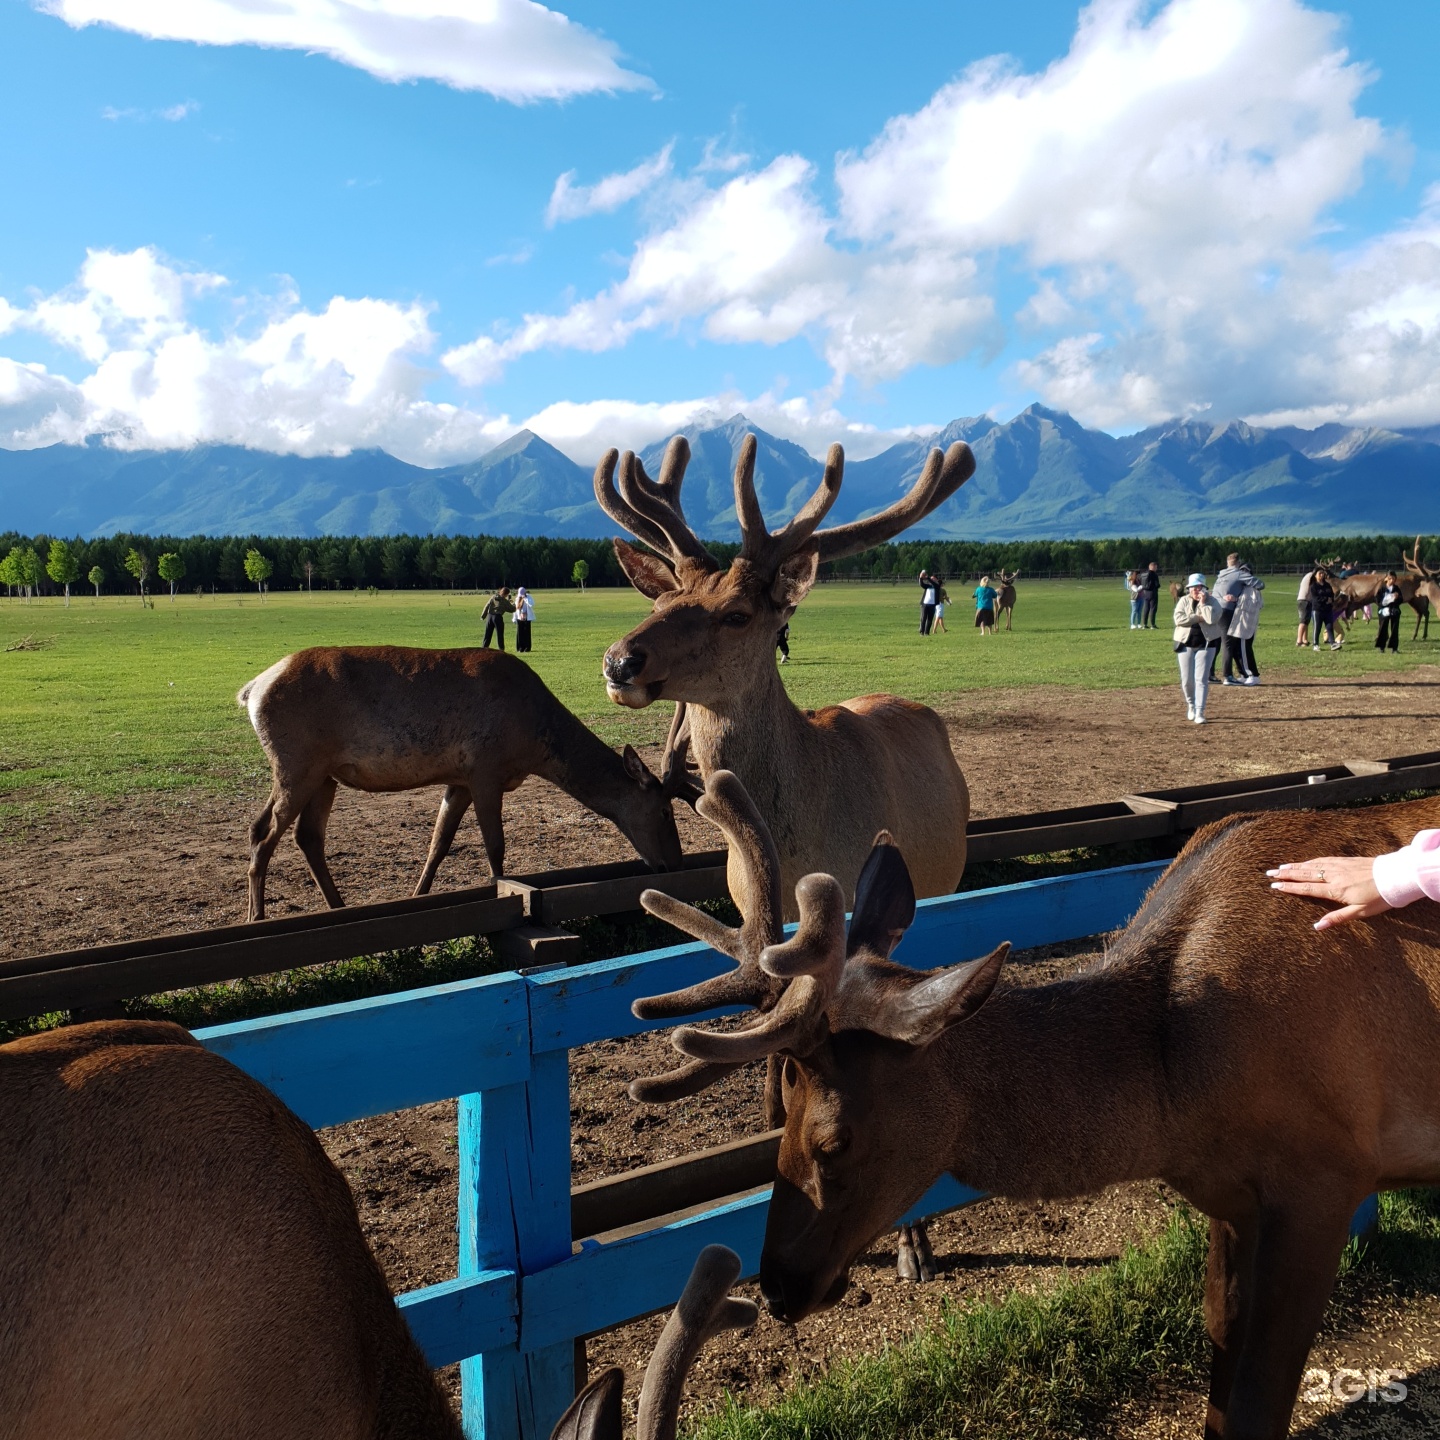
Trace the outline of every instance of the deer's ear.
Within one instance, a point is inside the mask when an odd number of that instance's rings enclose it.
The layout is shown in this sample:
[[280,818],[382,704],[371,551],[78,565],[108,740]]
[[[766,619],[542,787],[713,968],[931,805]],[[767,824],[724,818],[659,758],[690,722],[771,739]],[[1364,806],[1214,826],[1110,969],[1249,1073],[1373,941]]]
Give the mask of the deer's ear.
[[868,1019],[868,1028],[891,1039],[922,1046],[931,1042],[947,1029],[974,1014],[991,995],[1011,946],[1007,941],[989,955],[978,960],[944,969],[910,986],[887,985],[883,1000]]
[[624,1383],[624,1371],[618,1367],[609,1367],[587,1385],[570,1405],[552,1432],[550,1440],[623,1440],[621,1403]]
[[627,776],[637,784],[658,783],[654,776],[633,746],[627,743],[622,749],[622,760]]
[[847,956],[864,949],[881,958],[888,958],[914,919],[916,904],[913,884],[901,852],[888,831],[880,831],[857,883],[855,904],[848,932]]
[[639,592],[653,601],[661,595],[680,589],[679,583],[672,568],[663,559],[641,550],[616,536],[612,542],[616,556],[626,576]]
[[811,542],[786,559],[781,565],[771,588],[771,600],[780,609],[793,609],[802,601],[815,582],[818,572],[819,556],[818,547]]

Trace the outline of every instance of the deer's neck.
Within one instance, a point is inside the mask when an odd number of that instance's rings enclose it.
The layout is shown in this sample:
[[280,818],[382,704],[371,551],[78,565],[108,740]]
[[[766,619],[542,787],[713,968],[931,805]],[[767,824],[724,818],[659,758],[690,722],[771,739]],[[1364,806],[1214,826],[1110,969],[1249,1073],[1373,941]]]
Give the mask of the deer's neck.
[[691,752],[705,777],[719,769],[730,769],[740,776],[759,803],[759,791],[784,783],[787,790],[802,759],[813,728],[808,718],[792,702],[774,665],[768,665],[754,683],[728,698],[723,707],[711,708],[690,703],[688,710],[691,735]]
[[1163,1055],[1163,1007],[1156,1004],[1155,979],[1141,971],[1103,969],[1046,986],[1009,988],[996,994],[973,1018],[955,1027],[935,1045],[938,1086],[960,1091],[953,1122],[952,1170],[963,1183],[997,1194],[1023,1198],[1060,1197],[1092,1192],[1113,1183],[1165,1173],[1167,1109]]
[[605,818],[617,820],[626,813],[640,791],[626,773],[622,759],[572,714],[557,703],[540,726],[537,737],[541,750],[535,772]]

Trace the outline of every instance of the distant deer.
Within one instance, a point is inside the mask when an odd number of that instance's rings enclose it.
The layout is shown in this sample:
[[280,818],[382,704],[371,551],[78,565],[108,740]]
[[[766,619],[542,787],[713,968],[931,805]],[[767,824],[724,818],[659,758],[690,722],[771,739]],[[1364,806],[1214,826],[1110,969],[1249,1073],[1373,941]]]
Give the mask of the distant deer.
[[[10,1440],[193,1440],[462,1440],[462,1429],[397,1307],[361,1230],[350,1189],[309,1128],[264,1086],[169,1022],[117,1021],[62,1028],[0,1045],[0,1089],[7,1120],[0,1132],[0,1288],[7,1322],[0,1326],[0,1431]],[[726,1294],[741,1268],[734,1253],[714,1245],[703,1251],[650,1359],[640,1400],[640,1440],[673,1440],[684,1377],[700,1346],[720,1329],[754,1324],[756,1306]],[[552,1440],[620,1440],[623,1371],[610,1368],[588,1385],[553,1431]]]
[[172,1023],[116,1020],[54,1030],[0,1045],[0,1087],[6,1114],[0,1133],[0,1269],[0,1431],[10,1440],[192,1440],[462,1440],[461,1428],[410,1332],[363,1237],[349,1188],[309,1128],[264,1087]]
[[[1204,1318],[1214,1347],[1205,1435],[1217,1440],[1281,1440],[1357,1204],[1375,1190],[1440,1184],[1440,912],[1427,904],[1317,935],[1312,910],[1268,889],[1263,872],[1311,848],[1309,817],[1281,812],[1230,817],[1197,832],[1096,966],[1053,984],[995,989],[1009,945],[981,959],[925,974],[889,960],[915,913],[915,894],[898,848],[882,833],[862,874],[847,935],[844,890],[828,875],[808,875],[799,886],[800,929],[720,980],[636,1005],[637,1013],[698,1013],[719,989],[757,995],[769,1008],[751,1027],[722,1034],[681,1026],[672,1038],[695,1082],[763,1056],[783,1055],[787,1113],[761,1263],[761,1290],[773,1314],[792,1322],[838,1301],[855,1258],[946,1171],[970,1187],[1022,1200],[1087,1194],[1122,1181],[1160,1177],[1211,1218]],[[1440,799],[1329,815],[1327,844],[1341,855],[1397,850],[1421,828],[1440,826]],[[771,886],[757,814],[739,802],[735,777],[711,775],[700,810],[749,832],[734,850],[754,866],[749,893]],[[712,944],[714,921],[648,891],[647,909]],[[663,1093],[670,1076],[638,1084],[640,1093]],[[1245,924],[1235,924],[1236,897],[1244,897]]]
[[1014,582],[1019,576],[1021,572],[1017,570],[1008,574],[1002,568],[999,573],[999,586],[997,604],[997,614],[1004,612],[1006,622],[1005,627],[1008,632],[1012,629],[1013,612],[1016,596]]
[[[1421,537],[1417,535],[1413,555],[1407,555],[1402,551],[1401,557],[1407,574],[1399,580],[1403,597],[1417,612],[1417,623],[1412,642],[1420,635],[1421,619],[1424,625],[1424,638],[1428,639],[1428,624],[1431,606],[1440,609],[1440,592],[1436,583],[1440,578],[1440,569],[1431,569],[1421,562],[1419,555]],[[1415,588],[1413,598],[1406,595],[1407,582]]]
[[446,785],[416,895],[426,894],[467,810],[473,803],[492,874],[500,876],[504,868],[503,796],[533,774],[541,776],[616,824],[646,862],[658,869],[678,869],[683,857],[670,802],[678,791],[656,779],[630,745],[617,755],[565,708],[523,660],[489,649],[438,650],[391,647],[317,647],[289,655],[243,686],[238,694],[272,766],[271,796],[250,829],[249,920],[264,918],[266,870],[277,844],[291,825],[311,873],[329,906],[344,904],[325,860],[326,830],[338,784],[373,793]]
[[[670,441],[658,483],[650,480],[637,456],[609,451],[595,471],[595,491],[603,511],[658,552],[653,555],[616,538],[614,551],[632,584],[654,603],[653,614],[606,652],[603,670],[611,700],[638,709],[662,698],[686,702],[692,749],[703,777],[722,767],[738,772],[759,806],[778,848],[786,905],[800,875],[822,868],[852,893],[866,854],[865,838],[885,826],[905,851],[921,895],[951,893],[963,874],[970,797],[941,718],[925,706],[888,695],[871,695],[808,712],[792,703],[773,659],[773,638],[811,589],[821,564],[877,545],[930,513],[972,475],[975,461],[967,445],[932,452],[909,495],[875,516],[826,530],[817,528],[839,493],[844,451],[832,444],[819,488],[789,523],[769,533],[755,493],[756,440],[752,434],[742,444],[733,478],[742,549],[727,570],[707,551],[685,520],[679,497],[690,449],[682,436]],[[732,857],[728,871],[734,895],[746,878]]]
[[[700,1252],[682,1295],[670,1316],[648,1362],[638,1405],[636,1440],[675,1440],[683,1384],[691,1364],[705,1342],[721,1330],[748,1327],[758,1320],[758,1308],[753,1302],[727,1294],[742,1269],[738,1255],[724,1246],[711,1245]],[[621,1405],[625,1375],[620,1367],[609,1367],[586,1385],[552,1432],[551,1440],[623,1440]]]

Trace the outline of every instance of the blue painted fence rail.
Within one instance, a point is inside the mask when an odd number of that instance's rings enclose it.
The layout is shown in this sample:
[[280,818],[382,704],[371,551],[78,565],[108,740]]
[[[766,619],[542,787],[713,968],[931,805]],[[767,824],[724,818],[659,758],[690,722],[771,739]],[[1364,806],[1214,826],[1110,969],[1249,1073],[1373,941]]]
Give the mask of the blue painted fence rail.
[[[688,944],[542,975],[505,974],[198,1031],[198,1038],[271,1088],[315,1128],[457,1096],[459,1104],[458,1278],[398,1297],[398,1303],[433,1364],[461,1363],[466,1433],[474,1440],[544,1440],[574,1393],[573,1340],[674,1303],[702,1245],[723,1242],[740,1254],[747,1275],[757,1270],[769,1196],[765,1191],[611,1244],[587,1240],[576,1251],[570,1229],[569,1048],[659,1027],[631,1015],[631,1001],[721,973],[731,962],[701,944]],[[1125,924],[1164,867],[1160,861],[923,901],[895,958],[921,969],[973,958],[1007,939],[1019,949],[1096,934]],[[916,1208],[915,1216],[949,1209],[975,1195],[946,1176]]]

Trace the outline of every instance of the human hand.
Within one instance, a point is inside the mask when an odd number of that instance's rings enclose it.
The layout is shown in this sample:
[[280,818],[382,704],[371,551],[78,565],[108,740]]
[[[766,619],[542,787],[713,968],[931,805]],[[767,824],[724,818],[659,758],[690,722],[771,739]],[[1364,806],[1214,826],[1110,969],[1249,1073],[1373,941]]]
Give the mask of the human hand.
[[1357,918],[1371,918],[1393,908],[1381,897],[1373,878],[1373,857],[1324,857],[1305,862],[1287,863],[1265,873],[1272,879],[1272,888],[1287,894],[1307,896],[1337,902],[1342,908],[1328,911],[1315,922],[1314,929],[1322,930],[1346,923]]

